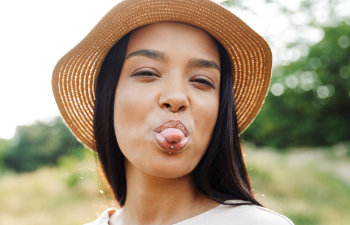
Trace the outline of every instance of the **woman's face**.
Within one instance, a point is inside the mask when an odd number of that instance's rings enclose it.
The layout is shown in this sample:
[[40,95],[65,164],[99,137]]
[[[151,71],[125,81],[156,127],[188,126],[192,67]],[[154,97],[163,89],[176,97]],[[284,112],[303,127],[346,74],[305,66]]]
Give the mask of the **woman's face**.
[[120,148],[125,157],[126,171],[134,170],[154,176],[165,178],[177,178],[191,173],[199,162],[208,147],[218,114],[220,79],[220,61],[218,48],[214,40],[205,32],[192,26],[178,23],[167,23],[150,24],[133,32],[128,43],[125,61],[121,72],[115,95],[114,110],[114,122],[115,134]]

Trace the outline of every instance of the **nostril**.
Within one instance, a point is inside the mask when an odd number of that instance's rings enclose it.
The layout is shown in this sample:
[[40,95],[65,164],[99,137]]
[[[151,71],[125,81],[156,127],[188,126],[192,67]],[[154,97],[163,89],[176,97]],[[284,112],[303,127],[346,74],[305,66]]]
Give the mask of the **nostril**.
[[165,103],[162,105],[168,109],[170,109],[170,111],[175,112],[184,110],[184,109],[187,107],[183,105],[179,106],[175,106],[168,103]]
[[183,110],[183,109],[186,107],[182,105],[178,110],[179,111]]

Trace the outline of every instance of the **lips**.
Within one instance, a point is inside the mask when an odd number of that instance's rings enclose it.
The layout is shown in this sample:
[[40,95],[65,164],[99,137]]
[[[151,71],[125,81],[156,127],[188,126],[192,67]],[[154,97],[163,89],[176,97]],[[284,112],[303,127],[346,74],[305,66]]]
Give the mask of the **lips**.
[[189,133],[189,132],[187,128],[181,121],[177,120],[168,120],[159,126],[154,129],[155,134],[155,138],[160,147],[167,152],[177,152],[181,150],[185,147],[188,142],[189,138],[188,139]]
[[154,129],[155,132],[159,133],[163,131],[164,129],[169,128],[175,128],[181,130],[186,137],[189,135],[188,129],[186,127],[180,120],[168,120],[159,126]]

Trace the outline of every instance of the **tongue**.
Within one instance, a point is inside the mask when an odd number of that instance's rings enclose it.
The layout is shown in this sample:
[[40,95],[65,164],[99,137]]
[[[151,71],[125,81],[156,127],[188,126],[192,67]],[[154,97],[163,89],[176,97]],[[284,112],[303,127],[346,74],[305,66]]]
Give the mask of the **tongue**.
[[160,133],[166,140],[167,142],[172,143],[178,143],[182,141],[185,137],[184,133],[180,130],[176,128],[167,128],[160,132]]
[[167,128],[160,132],[161,133],[155,132],[155,138],[159,145],[167,152],[175,152],[179,151],[185,147],[189,140],[181,130],[176,128]]

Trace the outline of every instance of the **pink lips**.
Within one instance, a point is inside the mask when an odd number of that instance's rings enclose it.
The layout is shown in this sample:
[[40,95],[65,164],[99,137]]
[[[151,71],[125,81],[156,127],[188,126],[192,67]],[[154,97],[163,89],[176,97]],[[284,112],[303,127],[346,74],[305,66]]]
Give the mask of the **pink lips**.
[[181,121],[177,120],[169,120],[154,129],[155,134],[155,138],[157,142],[165,151],[170,152],[177,152],[184,148],[187,143],[188,143],[188,139],[189,133],[186,127]]

